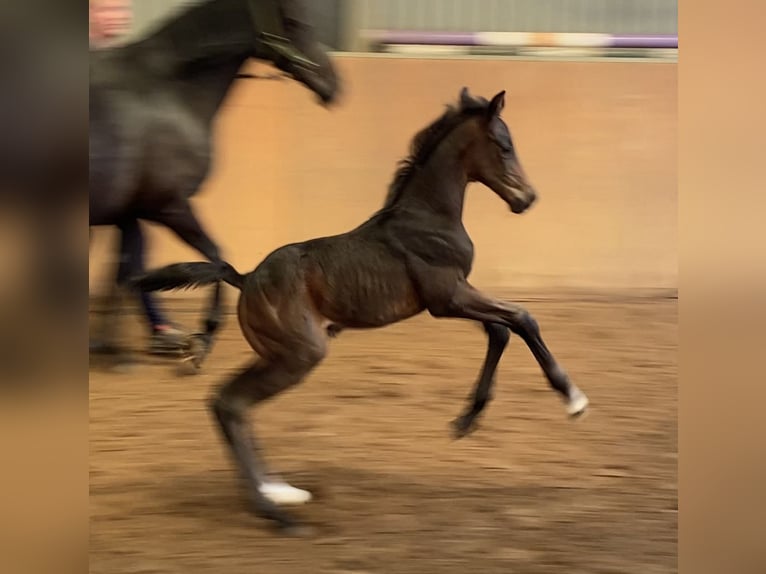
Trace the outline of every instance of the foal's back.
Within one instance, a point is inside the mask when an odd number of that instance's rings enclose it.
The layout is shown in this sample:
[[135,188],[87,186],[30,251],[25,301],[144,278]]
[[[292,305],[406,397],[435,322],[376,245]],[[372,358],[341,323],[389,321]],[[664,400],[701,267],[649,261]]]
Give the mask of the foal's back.
[[[373,218],[358,228],[343,234],[313,239],[284,246],[274,251],[262,261],[246,281],[245,297],[261,298],[288,315],[293,305],[307,306],[317,320],[325,326],[331,324],[341,328],[368,328],[381,327],[408,318],[423,311],[424,307],[408,272],[406,260],[393,243],[383,224]],[[278,299],[282,304],[273,305]]]

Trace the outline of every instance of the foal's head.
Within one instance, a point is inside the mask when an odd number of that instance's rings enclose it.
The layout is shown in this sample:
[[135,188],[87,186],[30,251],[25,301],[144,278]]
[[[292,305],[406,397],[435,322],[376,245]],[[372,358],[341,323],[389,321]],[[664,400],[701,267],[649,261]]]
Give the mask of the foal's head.
[[536,191],[530,183],[517,157],[508,127],[500,116],[504,106],[505,91],[501,91],[488,101],[484,98],[470,95],[467,88],[463,88],[460,93],[459,103],[461,112],[476,116],[472,120],[471,141],[464,156],[464,163],[469,181],[477,181],[489,187],[509,205],[512,212],[519,214],[525,211],[536,200]]

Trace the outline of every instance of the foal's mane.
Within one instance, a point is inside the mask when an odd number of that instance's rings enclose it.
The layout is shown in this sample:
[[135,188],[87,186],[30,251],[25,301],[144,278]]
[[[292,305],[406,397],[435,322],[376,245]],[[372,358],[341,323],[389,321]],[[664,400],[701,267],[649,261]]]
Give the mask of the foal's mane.
[[384,204],[384,208],[389,207],[397,201],[413,173],[426,162],[441,141],[451,133],[454,128],[462,122],[465,118],[480,115],[486,111],[489,103],[485,98],[470,97],[460,100],[459,105],[448,104],[444,113],[430,124],[418,132],[412,139],[410,143],[410,152],[408,156],[398,162],[398,166],[388,190]]

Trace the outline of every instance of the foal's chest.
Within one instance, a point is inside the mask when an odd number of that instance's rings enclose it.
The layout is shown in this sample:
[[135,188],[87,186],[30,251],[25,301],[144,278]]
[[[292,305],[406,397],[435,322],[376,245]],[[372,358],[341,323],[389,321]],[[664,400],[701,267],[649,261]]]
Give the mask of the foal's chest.
[[434,230],[424,229],[408,238],[405,244],[407,251],[425,263],[440,267],[455,267],[459,269],[466,275],[470,273],[474,256],[474,245],[466,231],[462,228],[451,230]]

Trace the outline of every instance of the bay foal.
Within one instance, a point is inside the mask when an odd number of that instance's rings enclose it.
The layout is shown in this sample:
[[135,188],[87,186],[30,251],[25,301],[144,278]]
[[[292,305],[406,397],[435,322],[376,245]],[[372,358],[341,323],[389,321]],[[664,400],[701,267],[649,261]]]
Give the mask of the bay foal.
[[504,91],[489,100],[471,96],[464,87],[457,106],[450,106],[442,116],[414,136],[410,155],[398,169],[382,208],[360,226],[346,233],[287,245],[272,252],[252,272],[242,275],[227,263],[194,262],[169,265],[141,277],[135,283],[143,290],[166,290],[225,281],[241,291],[237,310],[242,333],[258,356],[251,365],[226,381],[210,400],[210,408],[246,480],[256,513],[287,527],[295,523],[277,504],[307,499],[282,482],[275,487],[260,456],[248,419],[248,409],[301,382],[326,356],[329,339],[345,329],[378,328],[400,321],[427,310],[433,317],[470,319],[481,323],[488,334],[488,350],[469,406],[453,423],[457,437],[469,433],[490,398],[496,367],[512,332],[522,338],[538,362],[551,387],[560,395],[570,416],[584,413],[589,400],[570,380],[544,343],[537,322],[523,307],[484,295],[468,282],[474,255],[473,244],[461,222],[466,184],[476,180],[495,192],[516,215],[525,212],[537,197],[520,164],[507,126],[500,116],[504,103]]

